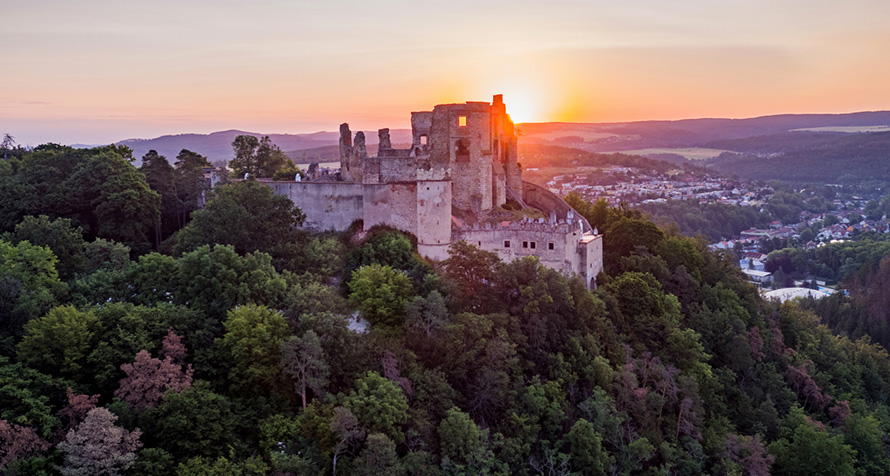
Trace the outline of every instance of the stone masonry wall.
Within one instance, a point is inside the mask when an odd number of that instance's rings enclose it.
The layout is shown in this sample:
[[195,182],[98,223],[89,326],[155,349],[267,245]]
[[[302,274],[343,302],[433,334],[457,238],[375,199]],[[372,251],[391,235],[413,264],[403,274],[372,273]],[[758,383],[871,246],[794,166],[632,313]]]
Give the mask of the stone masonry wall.
[[451,181],[438,180],[440,181],[424,181],[418,182],[417,191],[417,228],[414,233],[418,240],[418,252],[422,255],[434,259],[441,260],[448,257],[448,247],[451,242]]
[[287,197],[306,214],[305,228],[317,231],[345,231],[356,220],[363,219],[363,203],[364,197],[362,184],[358,183],[336,182],[311,182],[273,181],[264,183],[272,187],[275,194]]

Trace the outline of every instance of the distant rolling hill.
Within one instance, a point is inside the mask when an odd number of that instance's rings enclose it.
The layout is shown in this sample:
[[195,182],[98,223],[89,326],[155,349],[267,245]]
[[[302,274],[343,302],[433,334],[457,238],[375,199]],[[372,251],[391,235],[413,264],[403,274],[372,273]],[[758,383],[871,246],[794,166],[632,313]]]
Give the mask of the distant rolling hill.
[[[724,174],[736,175],[744,179],[779,180],[802,183],[812,182],[819,183],[854,184],[877,181],[890,183],[890,132],[861,133],[849,134],[840,133],[828,140],[820,133],[801,133],[814,135],[810,144],[804,143],[775,152],[770,151],[768,146],[770,135],[743,143],[750,150],[735,154],[725,154],[707,161],[708,167]],[[780,136],[772,138],[777,146],[789,144]]]
[[[233,157],[231,142],[239,135],[250,135],[258,137],[268,135],[274,144],[284,151],[298,163],[308,163],[316,159],[330,156],[332,150],[334,158],[338,157],[337,149],[339,132],[320,132],[304,134],[265,134],[236,130],[229,130],[207,134],[191,134],[167,135],[151,139],[130,139],[117,142],[115,144],[127,146],[134,150],[134,156],[138,164],[148,151],[153,150],[166,157],[172,163],[183,148],[205,155],[210,161],[229,160]],[[411,130],[399,129],[390,131],[393,142],[411,142]],[[366,131],[367,143],[374,146],[377,142],[377,132]],[[316,153],[301,154],[298,152],[310,150]]]
[[[608,152],[657,148],[680,148],[703,147],[721,149],[713,142],[785,133],[798,129],[817,128],[847,128],[890,125],[890,111],[879,111],[842,114],[797,114],[777,115],[743,119],[691,119],[671,121],[648,121],[617,123],[527,123],[518,125],[521,142],[567,146],[595,152]],[[833,132],[819,132],[829,134]]]
[[519,125],[521,144],[556,145],[600,153],[623,152],[681,164],[688,159],[707,159],[696,161],[724,174],[735,175],[744,179],[783,180],[793,182],[841,183],[860,183],[874,181],[890,182],[890,131],[890,111],[841,114],[813,114],[768,116],[746,119],[699,119],[601,124],[545,123]]
[[[832,160],[842,160],[845,155],[843,143],[833,146],[837,141],[860,135],[877,135],[890,128],[890,111],[841,114],[790,114],[741,119],[693,119],[670,121],[647,121],[616,123],[524,123],[517,125],[521,145],[543,145],[568,147],[590,152],[628,152],[679,163],[687,159],[703,159],[727,151],[747,156],[772,156],[822,148],[833,150]],[[181,149],[188,149],[206,156],[212,161],[229,160],[233,156],[231,144],[235,137],[244,134],[260,137],[264,134],[234,130],[210,133],[161,136],[153,139],[130,139],[116,143],[131,147],[138,162],[152,148],[172,162]],[[268,134],[274,143],[299,164],[336,161],[338,157],[338,132],[317,132],[306,134]],[[747,177],[761,162],[753,161],[751,166],[734,168],[727,164],[740,157],[734,154],[713,162],[715,167]],[[411,142],[410,129],[395,129],[391,131],[392,143],[402,146]],[[365,131],[369,153],[376,153],[377,131]]]

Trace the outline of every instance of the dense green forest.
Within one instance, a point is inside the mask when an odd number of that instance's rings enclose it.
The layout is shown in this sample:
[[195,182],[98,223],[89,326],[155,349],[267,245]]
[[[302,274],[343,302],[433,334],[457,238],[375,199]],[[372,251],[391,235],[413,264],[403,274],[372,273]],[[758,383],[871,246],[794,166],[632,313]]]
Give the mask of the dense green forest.
[[[865,337],[854,340],[836,335],[816,315],[793,304],[766,303],[741,276],[730,253],[708,253],[703,242],[660,229],[638,211],[573,200],[574,206],[604,233],[606,269],[592,293],[578,279],[544,267],[533,257],[507,263],[466,243],[453,244],[451,258],[433,264],[416,255],[411,237],[385,228],[367,234],[317,235],[298,230],[304,215],[271,189],[251,180],[205,189],[206,205],[202,209],[177,184],[192,184],[186,160],[172,166],[160,156],[151,160],[164,175],[132,167],[126,148],[73,149],[46,145],[0,162],[0,468],[8,475],[91,474],[176,475],[610,475],[617,474],[890,475],[890,362],[886,351]],[[365,326],[351,318],[357,310]]]
[[702,204],[696,201],[682,200],[671,200],[663,203],[654,203],[642,204],[638,207],[648,214],[651,219],[657,223],[665,225],[675,224],[683,235],[690,236],[704,235],[711,242],[738,236],[741,231],[754,227],[765,227],[773,220],[772,215],[753,207],[744,207],[736,205],[717,203],[708,203]]
[[766,267],[768,271],[782,270],[786,275],[802,279],[822,278],[839,283],[843,292],[818,300],[809,299],[802,302],[803,307],[814,311],[826,325],[839,334],[855,339],[867,337],[885,347],[890,346],[890,304],[887,300],[890,277],[890,239],[886,234],[867,233],[852,241],[831,243],[814,249],[786,248],[769,253]]
[[[775,137],[752,138],[711,144],[715,146],[737,147],[742,149],[743,154],[725,153],[718,157],[707,161],[708,167],[728,175],[736,175],[744,179],[761,180],[780,180],[799,183],[814,182],[819,183],[852,184],[879,182],[886,188],[886,177],[890,176],[890,163],[887,150],[890,145],[890,132],[844,134],[832,139],[832,135],[801,133],[800,140],[793,142],[782,136]],[[774,149],[767,152],[762,151],[767,142],[773,142]]]

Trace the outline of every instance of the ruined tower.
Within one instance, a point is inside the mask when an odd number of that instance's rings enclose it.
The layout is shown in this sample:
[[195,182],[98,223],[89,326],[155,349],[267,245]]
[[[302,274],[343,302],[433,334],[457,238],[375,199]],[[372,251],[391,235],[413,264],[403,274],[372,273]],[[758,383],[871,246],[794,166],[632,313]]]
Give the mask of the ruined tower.
[[[495,95],[492,102],[436,105],[432,111],[411,113],[411,145],[407,148],[394,148],[389,129],[378,130],[378,153],[368,157],[363,131],[352,134],[347,123],[340,126],[340,181],[321,179],[305,182],[273,182],[275,193],[287,196],[306,213],[305,226],[311,228],[345,230],[360,219],[364,230],[383,225],[411,233],[417,238],[417,251],[423,256],[438,260],[447,259],[449,246],[455,241],[464,241],[498,254],[504,261],[534,255],[547,267],[581,275],[590,288],[595,284],[594,278],[602,268],[602,241],[586,221],[558,196],[546,189],[522,180],[522,171],[517,161],[517,135],[501,95]],[[549,218],[519,218],[495,209],[508,201],[513,199],[524,209],[536,209]]]

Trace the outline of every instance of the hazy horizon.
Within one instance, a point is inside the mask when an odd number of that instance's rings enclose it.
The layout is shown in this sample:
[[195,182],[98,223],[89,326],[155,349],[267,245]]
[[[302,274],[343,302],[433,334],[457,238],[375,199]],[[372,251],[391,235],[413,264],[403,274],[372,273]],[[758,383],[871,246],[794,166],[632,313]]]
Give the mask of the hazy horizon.
[[8,68],[0,95],[0,133],[9,132],[22,144],[52,142],[93,144],[182,133],[207,133],[230,129],[289,134],[336,130],[338,123],[349,122],[354,129],[407,128],[411,111],[427,110],[436,104],[489,99],[501,93],[515,122],[616,122],[702,118],[744,118],[778,114],[841,113],[890,109],[890,90],[881,83],[890,71],[890,33],[883,24],[890,15],[890,3],[871,0],[848,2],[711,2],[696,0],[666,3],[647,0],[628,5],[565,0],[545,5],[528,1],[479,4],[465,0],[433,5],[406,2],[310,4],[271,1],[251,3],[196,1],[186,5],[168,1],[145,4],[125,4],[104,0],[73,3],[12,1],[4,10],[6,25],[0,35]]

